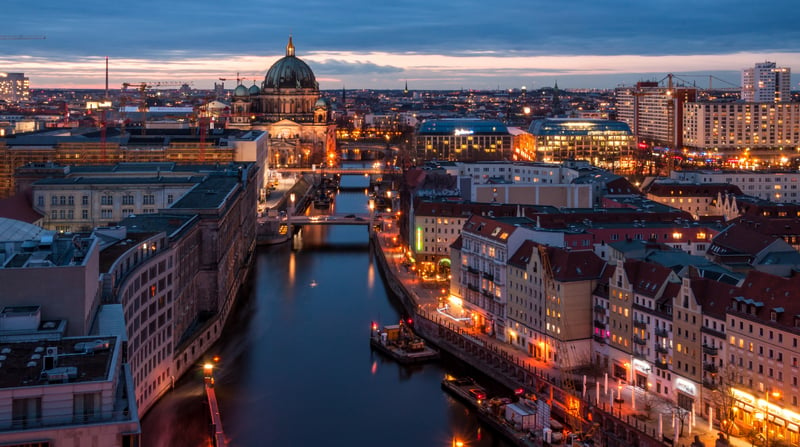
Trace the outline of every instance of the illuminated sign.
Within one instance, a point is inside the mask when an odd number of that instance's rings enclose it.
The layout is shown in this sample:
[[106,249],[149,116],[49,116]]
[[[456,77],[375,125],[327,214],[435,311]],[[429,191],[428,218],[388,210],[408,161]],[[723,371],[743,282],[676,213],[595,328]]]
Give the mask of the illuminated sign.
[[696,394],[696,389],[695,385],[691,382],[687,380],[679,377],[676,381],[676,388],[680,391],[690,395],[695,396]]
[[423,249],[423,230],[421,227],[417,227],[416,230],[416,251],[420,253]]
[[457,136],[467,135],[471,135],[475,132],[473,130],[465,129],[455,129],[454,131],[454,135]]
[[641,360],[635,359],[633,361],[633,365],[635,369],[648,375],[651,371],[651,366],[646,362]]

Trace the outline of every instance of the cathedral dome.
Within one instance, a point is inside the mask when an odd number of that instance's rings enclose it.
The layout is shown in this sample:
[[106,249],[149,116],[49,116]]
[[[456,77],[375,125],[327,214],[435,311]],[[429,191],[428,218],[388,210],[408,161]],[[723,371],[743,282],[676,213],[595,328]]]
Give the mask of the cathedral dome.
[[295,49],[290,36],[286,49],[286,56],[277,61],[271,66],[266,75],[263,86],[267,89],[278,88],[296,88],[319,89],[313,72],[305,62],[295,56]]
[[249,88],[249,90],[248,91],[250,95],[258,95],[260,92],[260,90],[258,86],[254,84]]
[[234,90],[234,96],[239,97],[243,97],[248,96],[248,92],[247,88],[243,85],[239,84]]

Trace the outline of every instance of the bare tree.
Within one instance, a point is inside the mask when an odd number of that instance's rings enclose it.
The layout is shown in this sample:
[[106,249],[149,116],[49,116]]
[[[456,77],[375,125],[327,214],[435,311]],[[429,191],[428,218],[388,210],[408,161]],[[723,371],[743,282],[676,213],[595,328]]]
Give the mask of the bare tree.
[[705,379],[710,381],[705,385],[710,385],[713,390],[711,399],[720,422],[720,430],[724,435],[727,440],[735,428],[734,421],[734,408],[736,401],[733,390],[736,383],[736,369],[731,365],[727,365],[709,379]]
[[688,422],[688,419],[691,413],[690,411],[675,404],[672,408],[672,412],[676,419],[679,426],[679,432],[678,437],[682,437],[684,434],[684,429]]

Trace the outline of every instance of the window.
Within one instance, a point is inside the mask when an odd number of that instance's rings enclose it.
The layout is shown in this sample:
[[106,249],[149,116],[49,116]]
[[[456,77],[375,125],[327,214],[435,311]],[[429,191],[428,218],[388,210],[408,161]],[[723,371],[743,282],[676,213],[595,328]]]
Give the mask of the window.
[[39,207],[43,207],[44,205],[44,196],[37,196],[37,206]]
[[88,210],[85,210],[85,209],[81,211],[81,218],[84,219],[88,219]]
[[95,420],[100,416],[101,403],[100,398],[100,393],[80,393],[73,396],[73,417],[75,423],[84,423]]
[[89,196],[85,195],[81,197],[83,198],[82,199],[81,204],[84,205],[88,205],[89,203]]
[[31,398],[13,399],[12,406],[12,423],[14,428],[27,428],[41,425],[41,415],[42,417],[41,400],[40,396],[35,398]]
[[133,205],[134,203],[134,196],[129,194],[127,194],[122,197],[122,204],[125,205]]
[[143,199],[143,204],[146,205],[151,205],[155,204],[155,196],[152,194],[147,194],[142,197]]

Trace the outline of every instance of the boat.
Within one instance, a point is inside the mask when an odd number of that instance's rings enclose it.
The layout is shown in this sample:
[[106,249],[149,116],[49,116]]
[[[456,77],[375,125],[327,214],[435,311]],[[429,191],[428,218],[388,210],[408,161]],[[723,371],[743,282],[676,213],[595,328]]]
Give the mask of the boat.
[[474,408],[479,408],[482,402],[488,397],[485,389],[479,385],[471,377],[458,378],[448,375],[443,380],[441,384],[442,388],[447,391],[452,395],[466,404]]
[[440,354],[439,351],[427,345],[423,339],[415,335],[409,325],[405,322],[401,320],[397,325],[387,325],[381,330],[376,322],[373,321],[370,336],[370,346],[375,349],[391,357],[400,364],[416,364],[438,359]]

